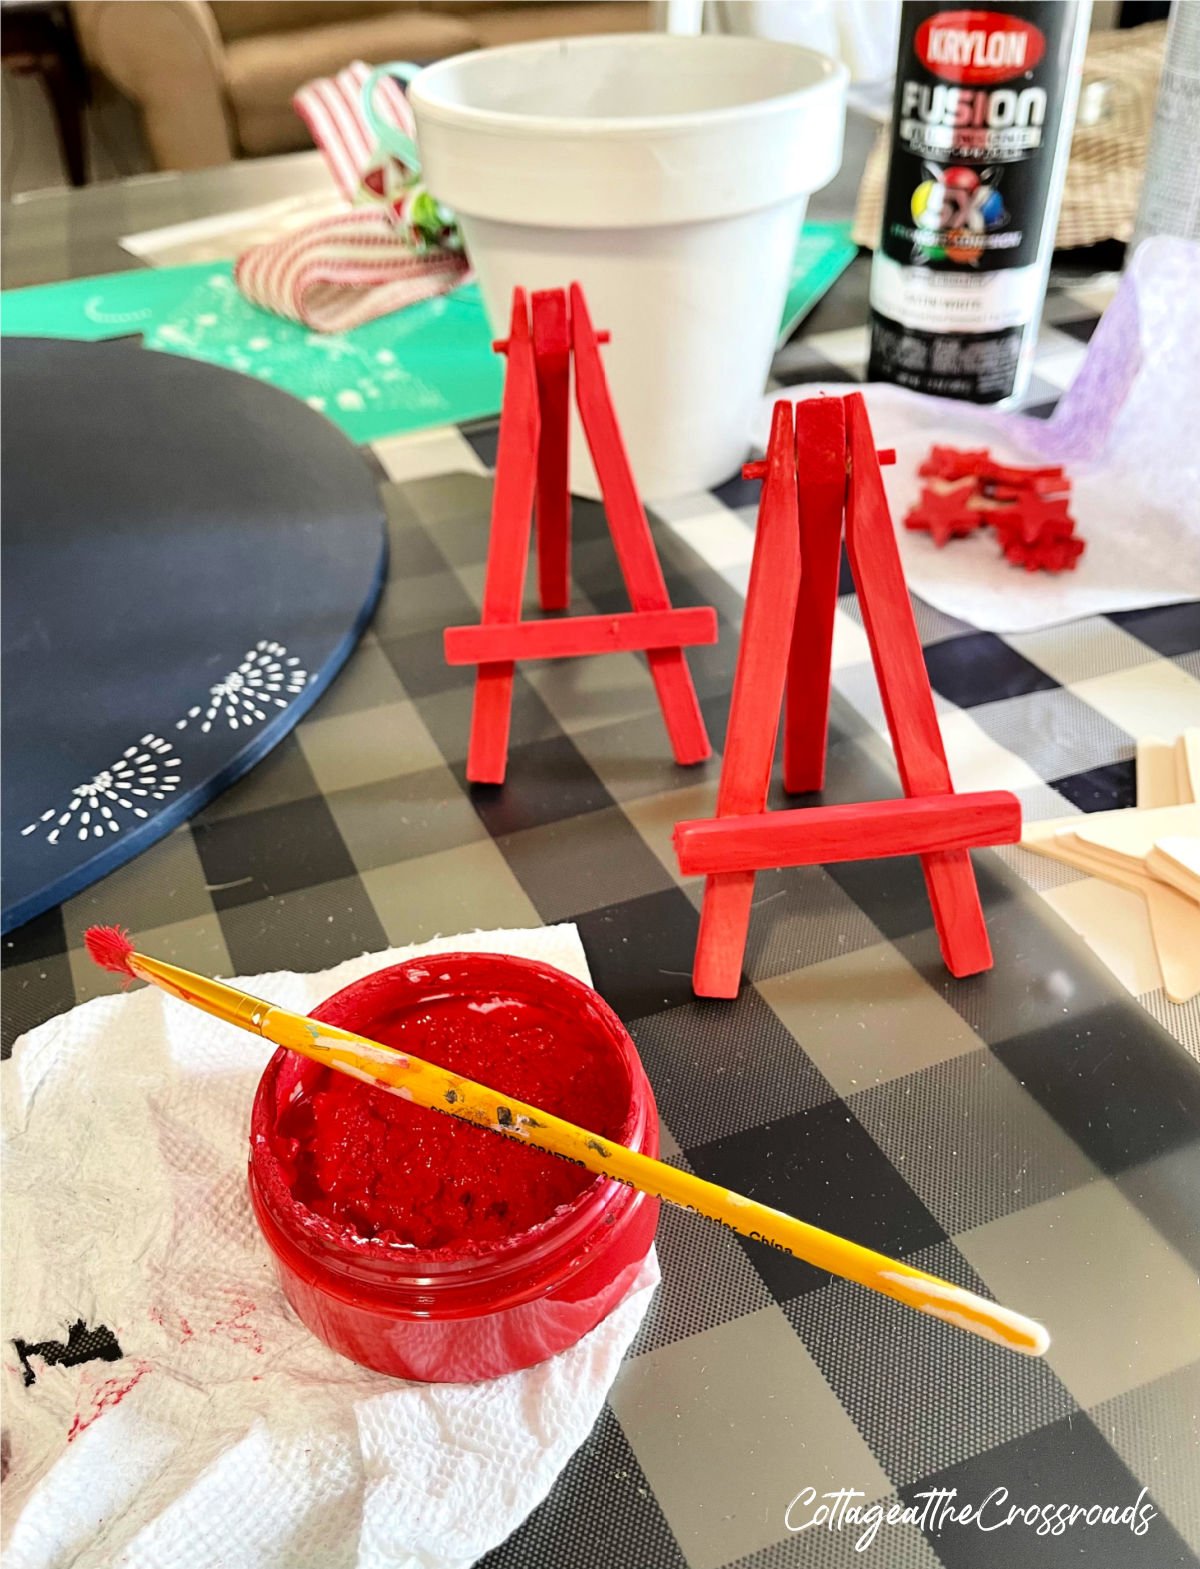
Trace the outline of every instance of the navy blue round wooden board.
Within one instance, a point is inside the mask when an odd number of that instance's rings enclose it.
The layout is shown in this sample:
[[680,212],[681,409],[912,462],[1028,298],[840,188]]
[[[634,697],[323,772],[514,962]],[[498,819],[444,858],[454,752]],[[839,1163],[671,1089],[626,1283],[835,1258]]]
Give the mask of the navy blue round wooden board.
[[4,518],[3,568],[3,928],[6,932],[99,879],[173,829],[262,758],[311,706],[342,666],[374,609],[386,562],[385,523],[374,477],[360,452],[330,423],[287,394],[217,367],[145,351],[133,342],[97,344],[6,338],[2,362]]

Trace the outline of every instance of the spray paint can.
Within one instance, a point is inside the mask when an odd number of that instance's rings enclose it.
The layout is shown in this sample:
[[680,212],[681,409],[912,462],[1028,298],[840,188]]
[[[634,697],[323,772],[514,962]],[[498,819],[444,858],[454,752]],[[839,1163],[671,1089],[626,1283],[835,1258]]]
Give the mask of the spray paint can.
[[881,236],[872,265],[870,379],[889,381],[935,395],[984,403],[1002,402],[1021,395],[1028,383],[1066,171],[1090,13],[1090,0],[1035,0],[959,10],[928,0],[905,0],[902,11],[890,154]]

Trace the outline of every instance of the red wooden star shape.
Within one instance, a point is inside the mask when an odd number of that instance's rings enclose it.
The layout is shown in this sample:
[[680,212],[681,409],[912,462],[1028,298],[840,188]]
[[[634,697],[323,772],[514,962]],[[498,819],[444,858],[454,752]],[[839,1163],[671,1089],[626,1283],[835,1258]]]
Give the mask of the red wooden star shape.
[[917,472],[921,477],[956,482],[965,478],[980,477],[991,470],[992,462],[988,449],[959,449],[949,446],[933,445]]
[[969,505],[977,490],[974,479],[969,478],[944,490],[929,486],[923,487],[920,500],[905,516],[904,525],[908,530],[928,532],[936,546],[941,548],[952,539],[966,536],[981,526],[985,519],[982,512]]
[[1013,537],[1003,542],[1003,554],[1010,563],[1023,567],[1027,571],[1042,570],[1053,573],[1075,569],[1087,543],[1077,536],[1069,535],[1064,537],[1051,537],[1029,542]]
[[1028,546],[1049,539],[1062,539],[1070,536],[1074,529],[1074,521],[1068,511],[1068,497],[1045,497],[1027,493],[1008,505],[988,509],[988,519],[1001,536],[1003,545],[1015,539]]

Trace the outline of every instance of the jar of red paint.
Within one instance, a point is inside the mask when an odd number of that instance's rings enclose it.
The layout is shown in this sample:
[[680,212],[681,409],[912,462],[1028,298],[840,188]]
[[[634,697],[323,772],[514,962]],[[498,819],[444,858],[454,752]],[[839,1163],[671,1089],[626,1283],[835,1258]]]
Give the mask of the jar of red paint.
[[[249,1183],[253,1207],[289,1301],[306,1326],[336,1352],[383,1373],[421,1381],[468,1381],[494,1377],[529,1366],[573,1345],[623,1299],[651,1248],[659,1201],[606,1178],[595,1177],[475,1128],[407,1104],[384,1111],[429,1122],[402,1126],[389,1183],[403,1196],[410,1157],[414,1184],[437,1194],[417,1234],[440,1245],[398,1243],[394,1230],[367,1237],[326,1201],[306,1200],[299,1162],[338,1192],[337,1154],[297,1154],[296,1120],[332,1103],[322,1095],[379,1094],[281,1049],[266,1066],[253,1103]],[[453,953],[407,961],[348,986],[313,1011],[313,1017],[428,1057],[515,1097],[533,1100],[504,1054],[505,1041],[524,1052],[526,1075],[542,1050],[574,1085],[574,1104],[546,1107],[653,1157],[659,1153],[655,1099],[633,1043],[616,1015],[590,987],[545,964],[494,954]],[[523,1218],[511,1233],[491,1219],[484,1237],[446,1239],[441,1207],[469,1201],[471,1149],[454,1146],[447,1183],[430,1188],[427,1168],[447,1159],[444,1149],[420,1143],[436,1136],[487,1141],[475,1153],[492,1165],[492,1180],[509,1180],[497,1161],[513,1162],[513,1210]],[[490,1078],[455,1053],[456,1044],[473,1039],[497,1055]],[[551,1197],[566,1179],[573,1195],[531,1224],[527,1211],[544,1184]],[[419,1049],[430,1019],[448,1050]],[[600,1128],[582,1111],[589,1099],[610,1125]],[[361,1159],[361,1145],[351,1136],[345,1161]],[[593,1086],[582,1103],[580,1084]]]

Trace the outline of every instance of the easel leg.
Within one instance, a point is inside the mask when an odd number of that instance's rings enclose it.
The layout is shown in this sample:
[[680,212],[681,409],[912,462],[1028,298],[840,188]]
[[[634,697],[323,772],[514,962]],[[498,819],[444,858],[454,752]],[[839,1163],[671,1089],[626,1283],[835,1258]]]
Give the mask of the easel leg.
[[700,763],[712,755],[712,748],[683,649],[649,650],[647,660],[662,711],[675,763],[685,766]]
[[693,989],[697,996],[715,998],[734,998],[738,995],[756,878],[755,872],[737,872],[710,875],[706,878],[693,971]]
[[[482,618],[483,625],[519,620],[529,547],[539,434],[536,376],[525,294],[519,288],[514,295],[500,427]],[[512,661],[481,664],[477,672],[467,764],[467,779],[474,783],[501,784],[506,772],[514,666]]]
[[845,408],[840,398],[818,398],[795,405],[796,450],[799,468],[798,508],[803,569],[789,658],[784,733],[784,785],[789,793],[817,791],[823,788],[826,763],[833,631],[836,613],[846,481]]
[[[606,508],[613,543],[634,610],[668,609],[670,600],[645,513],[631,471],[586,304],[578,285],[572,285],[570,297],[571,334],[574,353],[577,403]],[[698,763],[711,755],[711,747],[683,650],[674,648],[650,651],[647,656],[676,763]]]
[[[953,788],[881,477],[871,429],[861,393],[845,399],[850,467],[846,520],[847,547],[902,786],[909,797],[950,792]],[[974,874],[967,850],[924,854],[921,862],[942,954],[952,974],[961,977],[990,968],[992,956]]]
[[[801,576],[801,566],[796,515],[796,480],[791,407],[782,401],[775,408],[736,672],[718,795],[717,817],[759,812],[765,807],[780,719],[788,654]],[[707,876],[693,974],[693,987],[697,995],[732,998],[738,993],[756,874],[740,871]]]
[[474,695],[466,774],[469,782],[501,785],[505,778],[510,729],[514,663],[508,662],[478,665]]
[[992,953],[973,868],[967,850],[934,852],[920,858],[943,960],[952,974],[960,978],[986,971],[992,966]]
[[543,611],[567,610],[570,602],[570,496],[568,484],[570,348],[566,293],[562,290],[536,291],[532,297],[532,326],[541,428],[537,467],[536,530],[539,599]]

